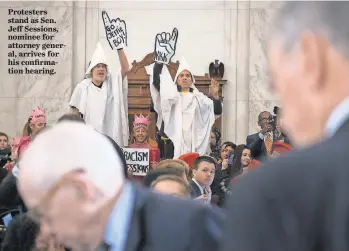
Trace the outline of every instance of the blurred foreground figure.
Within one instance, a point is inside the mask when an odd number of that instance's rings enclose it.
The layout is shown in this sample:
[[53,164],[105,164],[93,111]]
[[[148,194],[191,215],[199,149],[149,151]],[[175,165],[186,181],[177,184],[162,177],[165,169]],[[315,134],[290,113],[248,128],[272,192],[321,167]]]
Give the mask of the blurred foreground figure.
[[116,152],[109,139],[96,131],[90,126],[75,122],[62,122],[39,135],[29,147],[20,162],[19,190],[29,210],[28,212],[40,225],[41,234],[45,236],[55,236],[55,242],[78,251],[93,251],[107,245],[110,251],[123,251],[148,250],[157,251],[204,250],[217,250],[221,232],[221,215],[209,209],[191,201],[153,193],[148,190],[143,190],[125,180],[125,163],[121,160],[122,152]]
[[227,235],[223,247],[223,251],[281,251],[292,250],[303,251],[314,250],[319,251],[323,250],[340,251],[349,250],[349,224],[347,220],[349,215],[349,197],[347,193],[349,186],[349,170],[348,166],[349,156],[349,29],[349,2],[293,2],[289,1],[280,9],[273,26],[269,48],[269,59],[271,76],[271,87],[279,97],[284,128],[294,144],[298,149],[283,156],[278,157],[238,180],[233,187],[228,209],[227,229],[223,232]]

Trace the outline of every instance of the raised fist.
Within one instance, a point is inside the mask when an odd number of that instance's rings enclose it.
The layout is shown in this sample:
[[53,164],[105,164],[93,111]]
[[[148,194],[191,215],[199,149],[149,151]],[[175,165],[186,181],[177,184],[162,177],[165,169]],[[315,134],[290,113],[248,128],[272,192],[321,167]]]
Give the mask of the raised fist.
[[178,36],[178,30],[174,27],[172,34],[164,32],[160,33],[157,34],[155,40],[154,56],[154,60],[159,63],[168,64],[172,58],[175,54],[176,47]]
[[108,14],[104,11],[102,11],[102,17],[105,29],[106,35],[106,37],[113,51],[114,50],[121,49],[127,46],[127,34],[126,25],[125,21],[120,19],[121,18],[114,19],[110,19]]

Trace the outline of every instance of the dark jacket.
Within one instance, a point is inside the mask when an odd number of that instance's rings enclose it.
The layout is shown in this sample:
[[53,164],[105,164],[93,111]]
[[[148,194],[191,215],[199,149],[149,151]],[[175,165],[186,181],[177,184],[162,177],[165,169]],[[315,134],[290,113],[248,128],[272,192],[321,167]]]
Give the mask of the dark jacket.
[[201,191],[198,185],[192,180],[189,183],[189,187],[191,198],[194,199],[202,195]]
[[224,232],[226,236],[222,251],[238,250],[249,251],[289,251],[293,250],[304,251],[314,250],[319,251],[331,250],[336,251],[349,250],[348,238],[349,234],[349,198],[348,194],[349,186],[349,150],[348,146],[349,136],[349,120],[336,132],[333,137],[313,146],[297,151],[293,151],[284,156],[280,156],[266,163],[234,183],[228,205],[228,217]]
[[24,212],[27,211],[27,210],[17,189],[17,179],[13,174],[11,171],[2,181],[0,184],[0,203],[1,207],[12,208],[19,206],[20,211]]
[[[266,158],[267,156],[267,152],[266,147],[264,143],[264,140],[259,137],[259,133],[255,133],[257,134],[248,135],[246,139],[246,143],[247,147],[251,150],[251,154],[253,159],[262,160]],[[290,140],[286,137],[284,138],[284,142],[290,144]]]
[[184,200],[169,196],[160,195],[147,190],[136,187],[135,206],[128,233],[125,251],[165,251],[192,250],[209,251],[218,250],[218,247],[221,242],[222,232],[222,225],[225,218],[223,212],[216,208],[211,208],[200,204],[190,200]]

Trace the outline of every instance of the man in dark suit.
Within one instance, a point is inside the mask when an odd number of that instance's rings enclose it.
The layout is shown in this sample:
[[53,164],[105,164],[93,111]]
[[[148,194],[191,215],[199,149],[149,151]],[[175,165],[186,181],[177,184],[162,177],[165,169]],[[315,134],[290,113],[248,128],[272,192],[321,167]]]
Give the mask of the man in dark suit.
[[102,250],[99,244],[104,243],[108,245],[110,251],[124,251],[149,250],[154,251],[203,250],[217,250],[221,235],[221,227],[223,215],[219,212],[191,201],[153,193],[148,190],[143,190],[125,179],[125,164],[122,152],[116,152],[110,140],[87,125],[75,122],[62,122],[38,136],[31,144],[20,161],[20,171],[18,181],[19,190],[31,216],[40,223],[42,236],[54,236],[58,243],[75,250],[91,251]]
[[193,171],[193,177],[189,184],[190,193],[192,199],[200,200],[209,205],[211,201],[212,192],[210,187],[212,183],[215,176],[215,166],[216,164],[213,158],[209,156],[200,156],[194,160],[192,169]]
[[[251,154],[254,159],[262,160],[266,158],[271,155],[272,155],[273,151],[273,143],[276,141],[280,141],[280,139],[276,137],[275,133],[275,127],[274,129],[270,120],[271,113],[267,111],[264,111],[259,114],[258,119],[258,124],[261,128],[260,132],[247,136],[246,140],[246,144],[251,151]],[[290,141],[287,136],[285,136],[283,135],[281,140],[286,143],[290,144]]]
[[349,186],[349,150],[348,146],[349,136],[349,44],[349,26],[344,24],[348,22],[349,2],[289,1],[280,9],[271,32],[269,55],[272,88],[276,91],[283,109],[283,125],[298,150],[275,159],[240,179],[234,184],[228,208],[228,218],[225,231],[224,251],[266,251],[293,250],[304,251],[313,250],[320,251],[325,250],[340,251],[349,250],[348,238],[349,234],[349,197],[347,193]]

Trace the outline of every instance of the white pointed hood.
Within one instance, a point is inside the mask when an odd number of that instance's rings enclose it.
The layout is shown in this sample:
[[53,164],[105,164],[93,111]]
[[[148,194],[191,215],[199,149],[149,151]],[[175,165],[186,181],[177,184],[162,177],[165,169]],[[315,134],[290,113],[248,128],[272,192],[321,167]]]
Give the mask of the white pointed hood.
[[92,56],[92,60],[91,58],[90,64],[88,68],[85,73],[86,76],[90,77],[91,75],[91,71],[96,65],[101,63],[104,64],[108,65],[108,62],[103,48],[100,42],[98,42],[95,50]]
[[194,86],[195,80],[194,76],[185,58],[183,57],[182,57],[179,63],[179,66],[175,77],[174,80],[175,84],[177,81],[178,75],[184,70],[186,70],[190,72],[192,77],[192,83]]

